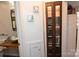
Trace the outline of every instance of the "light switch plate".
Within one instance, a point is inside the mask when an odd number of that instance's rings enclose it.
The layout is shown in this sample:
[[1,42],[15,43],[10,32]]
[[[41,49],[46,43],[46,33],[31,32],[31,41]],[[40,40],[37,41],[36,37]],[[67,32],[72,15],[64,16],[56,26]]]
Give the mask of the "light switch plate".
[[29,22],[33,22],[34,20],[34,16],[32,15],[28,15],[27,18],[28,23]]

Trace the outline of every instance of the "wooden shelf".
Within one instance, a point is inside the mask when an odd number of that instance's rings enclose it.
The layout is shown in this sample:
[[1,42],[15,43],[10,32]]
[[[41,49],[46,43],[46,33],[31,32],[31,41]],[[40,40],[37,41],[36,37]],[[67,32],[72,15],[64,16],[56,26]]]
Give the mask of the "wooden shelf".
[[18,48],[19,44],[17,43],[13,43],[9,41],[8,42],[4,41],[3,43],[0,43],[0,47],[1,46],[9,48]]

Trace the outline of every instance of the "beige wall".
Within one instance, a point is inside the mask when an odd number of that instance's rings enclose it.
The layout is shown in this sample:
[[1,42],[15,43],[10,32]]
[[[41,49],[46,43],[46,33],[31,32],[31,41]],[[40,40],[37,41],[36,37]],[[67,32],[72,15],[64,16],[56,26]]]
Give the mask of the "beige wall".
[[[10,9],[9,2],[5,2],[7,1],[3,2],[0,2],[0,34],[5,33],[3,34],[8,34],[8,36],[12,35],[16,35],[16,32],[12,30],[12,27],[10,15]],[[0,40],[1,40],[4,39],[2,40],[6,39],[7,36],[1,37],[0,35]]]

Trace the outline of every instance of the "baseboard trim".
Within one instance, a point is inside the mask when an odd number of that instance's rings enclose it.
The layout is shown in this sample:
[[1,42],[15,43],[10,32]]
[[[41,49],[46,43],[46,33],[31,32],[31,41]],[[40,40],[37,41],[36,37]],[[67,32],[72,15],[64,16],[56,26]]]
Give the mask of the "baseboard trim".
[[78,50],[75,54],[75,57],[79,57],[79,52]]
[[67,57],[67,52],[63,52],[62,55],[62,57]]

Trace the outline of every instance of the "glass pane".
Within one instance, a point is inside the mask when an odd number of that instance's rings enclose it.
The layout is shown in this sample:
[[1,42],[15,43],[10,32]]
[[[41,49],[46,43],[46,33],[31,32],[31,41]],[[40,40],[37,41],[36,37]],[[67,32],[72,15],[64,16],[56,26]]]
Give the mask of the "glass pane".
[[52,30],[48,30],[48,36],[52,36]]
[[56,47],[60,47],[60,29],[56,28]]
[[52,41],[51,40],[47,43],[50,45],[52,45]]
[[60,28],[56,28],[56,36],[60,36]]
[[56,26],[60,25],[60,5],[56,5],[58,6],[55,6],[55,14],[56,12],[55,16]]
[[52,18],[48,18],[48,25],[52,25]]
[[58,6],[55,6],[55,14],[56,12],[55,16],[57,17],[60,17],[60,5],[56,5]]
[[53,7],[49,6],[47,8],[48,13],[48,17],[52,17],[52,8]]
[[60,36],[56,36],[56,47],[60,47]]
[[52,41],[52,37],[48,37],[48,40],[51,41]]
[[56,26],[60,25],[60,17],[56,17],[55,19],[56,23]]

